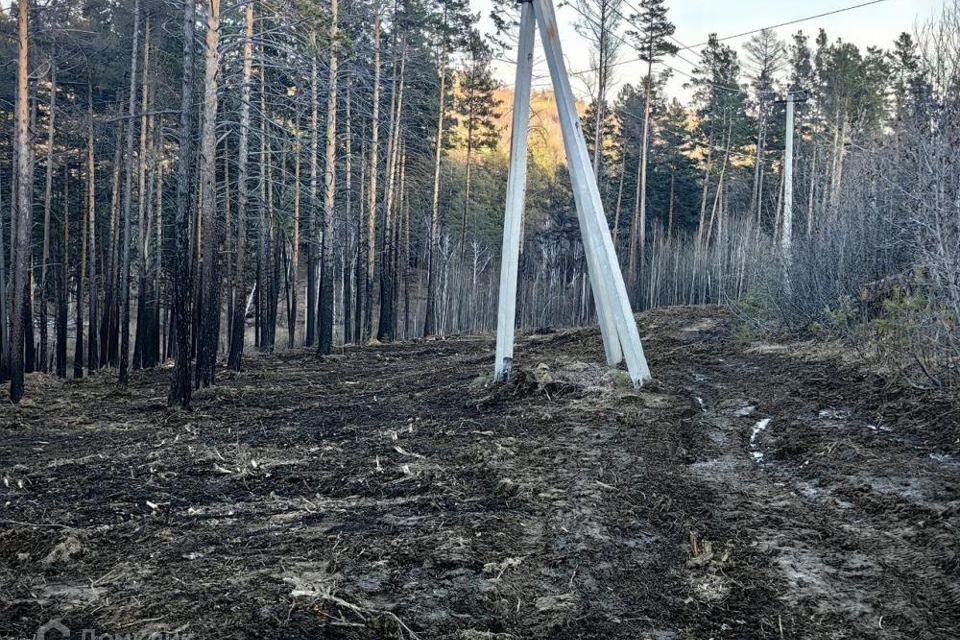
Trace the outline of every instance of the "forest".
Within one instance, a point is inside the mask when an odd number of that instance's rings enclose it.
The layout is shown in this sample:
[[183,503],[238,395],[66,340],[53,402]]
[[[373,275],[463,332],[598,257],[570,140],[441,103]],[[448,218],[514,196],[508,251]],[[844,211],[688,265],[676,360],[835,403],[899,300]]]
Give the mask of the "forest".
[[[17,60],[17,81],[4,84],[3,215],[2,276],[3,378],[9,378],[14,402],[23,394],[23,373],[38,371],[77,378],[108,368],[122,386],[132,370],[177,361],[170,402],[188,407],[191,388],[213,384],[219,359],[240,371],[245,353],[306,346],[328,355],[336,345],[490,331],[496,322],[496,282],[508,158],[511,94],[494,78],[493,63],[511,53],[518,9],[505,0],[495,14],[494,33],[482,33],[467,2],[244,3],[221,12],[218,2],[176,9],[169,1],[92,1],[13,5],[2,21],[4,59]],[[911,342],[903,372],[925,385],[949,385],[959,349],[950,319],[959,309],[956,215],[957,5],[886,47],[861,49],[829,34],[796,32],[788,43],[766,28],[746,37],[741,48],[713,36],[697,50],[676,40],[665,2],[586,0],[571,5],[596,53],[590,96],[577,106],[635,310],[678,304],[722,303],[738,306],[758,329],[773,322],[794,331],[891,332],[890,342]],[[593,310],[551,91],[543,89],[534,101],[529,185],[524,220],[519,321],[522,327],[569,326],[591,322]],[[893,294],[888,278],[902,280],[893,327],[858,327],[867,285],[877,284],[875,307]],[[784,215],[784,112],[786,95],[797,95],[791,209]],[[646,76],[610,89],[617,65],[635,59],[646,61]],[[688,104],[666,94],[665,83],[680,74],[693,97]]]
[[[667,0],[571,0],[559,4],[590,51],[590,68],[568,70],[578,89],[575,107],[620,267],[654,380],[633,390],[619,369],[602,367],[595,303],[554,93],[547,79],[533,88],[519,264],[516,373],[508,383],[492,381],[515,94],[497,70],[515,66],[520,2],[462,0],[11,0],[0,6],[0,286],[0,498],[0,637],[30,637],[45,620],[108,635],[454,638],[950,638],[960,623],[960,400],[960,0],[946,0],[891,41],[861,47],[802,18],[764,27],[743,16],[744,32],[683,42]],[[821,14],[884,9],[880,0]],[[643,74],[621,72],[639,60]]]

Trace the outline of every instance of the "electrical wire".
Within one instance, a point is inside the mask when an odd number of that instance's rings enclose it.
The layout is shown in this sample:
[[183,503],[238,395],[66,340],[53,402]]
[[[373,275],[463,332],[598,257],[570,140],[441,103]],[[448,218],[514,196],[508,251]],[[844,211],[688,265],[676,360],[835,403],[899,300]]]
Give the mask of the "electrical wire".
[[[660,60],[660,64],[688,78],[699,82],[703,82],[719,90],[736,94],[742,91],[739,87],[735,88],[728,85],[721,84],[702,78],[698,78],[686,72],[676,68]],[[642,58],[639,57],[610,63],[610,67],[614,67],[637,62],[643,62]],[[593,69],[570,71],[567,73],[573,76],[581,76],[590,73],[594,73]],[[632,46],[625,38],[615,32],[611,31],[611,35],[627,46]],[[590,21],[592,19],[576,7],[575,5],[567,5],[586,20]],[[624,20],[633,27],[639,29],[637,25],[631,21],[618,10],[613,10]]]
[[[818,14],[792,20],[732,35],[717,38],[717,41],[724,41],[738,38],[760,32],[766,29],[773,29],[800,23],[819,18],[838,14],[856,9],[889,1],[887,0],[870,0],[870,1]],[[708,42],[703,42],[693,45],[694,48],[708,44]]]
[[[755,34],[767,29],[773,29],[800,23],[849,11],[889,1],[890,0],[872,0],[834,10],[791,20],[731,35],[715,38],[720,42]],[[686,45],[674,37],[670,36],[673,41],[683,49],[693,52],[702,57],[702,53],[698,52],[695,48],[707,45],[709,41],[698,43],[694,45]],[[632,27],[639,30],[640,28],[636,23],[617,9],[613,9],[615,13]],[[618,61],[611,63],[611,67],[642,61],[638,58]],[[585,19],[590,20],[588,16],[571,4],[567,5]],[[660,61],[667,67],[690,78],[694,78],[690,74],[679,70]],[[696,68],[696,64],[676,53],[674,56]],[[593,71],[592,70],[570,71],[571,75],[582,75]],[[639,10],[627,0],[623,0],[625,4],[633,11],[639,14]],[[710,83],[718,88],[729,91],[737,91],[727,86]],[[623,43],[629,45],[623,37],[613,32],[614,36]]]

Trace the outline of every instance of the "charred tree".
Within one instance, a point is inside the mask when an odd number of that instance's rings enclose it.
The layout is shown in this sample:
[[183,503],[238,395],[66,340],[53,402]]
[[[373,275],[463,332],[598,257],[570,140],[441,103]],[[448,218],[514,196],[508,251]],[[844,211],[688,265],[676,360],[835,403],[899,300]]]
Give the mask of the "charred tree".
[[372,307],[373,279],[375,271],[376,247],[377,196],[378,190],[377,180],[379,168],[378,162],[379,140],[379,113],[381,70],[380,40],[381,36],[381,17],[378,10],[375,18],[374,31],[374,73],[372,102],[371,133],[368,174],[369,178],[369,185],[367,193],[366,260],[360,264],[364,268],[357,285],[363,287],[362,300],[362,335],[357,338],[362,341],[372,336]]
[[273,352],[275,344],[277,293],[272,241],[273,207],[270,131],[266,99],[266,67],[261,65],[260,73],[261,150],[259,168],[260,185],[258,258],[257,271],[257,286],[259,330],[258,345],[260,352]]
[[94,118],[92,88],[88,83],[88,104],[87,127],[88,142],[87,147],[87,215],[86,224],[88,281],[88,348],[87,365],[88,373],[92,373],[100,368],[98,338],[98,305],[96,249],[96,168],[94,142],[94,131],[93,122]]
[[63,192],[60,256],[57,279],[58,289],[57,298],[56,329],[55,369],[57,377],[66,379],[67,371],[67,329],[69,285],[69,169],[65,161],[63,168]]
[[254,21],[253,0],[246,0],[241,97],[240,128],[238,147],[237,203],[236,224],[236,253],[234,262],[235,278],[232,325],[228,362],[229,368],[240,371],[244,344],[244,335],[246,323],[246,280],[245,276],[247,232],[248,180],[250,109]]
[[134,8],[134,27],[130,69],[130,82],[128,100],[128,117],[130,121],[126,134],[126,146],[123,200],[122,243],[120,262],[119,306],[120,342],[118,384],[124,386],[129,382],[130,332],[130,266],[133,162],[134,150],[133,123],[136,111],[136,92],[140,20],[140,0],[136,0]]
[[220,321],[219,230],[217,214],[216,159],[217,142],[216,127],[218,104],[217,94],[219,61],[220,0],[206,0],[206,41],[203,110],[199,172],[201,184],[203,234],[202,239],[202,265],[200,311],[200,333],[197,352],[197,386],[207,387],[214,383]]
[[440,80],[439,85],[439,102],[436,133],[432,201],[427,258],[427,272],[426,305],[423,335],[430,336],[436,333],[437,329],[436,317],[437,295],[437,261],[439,257],[440,211],[440,179],[444,139],[445,107],[447,66],[447,50],[445,43],[441,45],[438,57],[439,62],[438,71]]
[[318,219],[319,215],[318,196],[318,147],[319,143],[318,130],[318,72],[316,34],[311,35],[312,54],[311,59],[311,125],[310,179],[309,186],[309,215],[307,223],[307,282],[306,305],[307,309],[305,339],[305,346],[313,346],[316,338],[317,318],[317,285],[319,247],[318,238],[319,230]]
[[326,144],[324,180],[325,186],[323,232],[321,252],[321,265],[320,292],[318,304],[319,327],[318,344],[318,353],[322,355],[331,353],[333,345],[334,301],[334,271],[333,238],[335,226],[336,163],[337,88],[337,78],[338,0],[331,0],[329,37],[330,43],[329,78],[326,129]]
[[30,142],[28,98],[29,52],[29,24],[28,20],[29,2],[22,0],[18,3],[17,91],[15,107],[16,205],[11,236],[11,299],[10,320],[11,324],[9,353],[10,385],[11,402],[18,403],[24,394],[24,380],[25,320],[23,312],[29,292],[30,244],[30,231],[32,224],[32,204],[30,176]]
[[168,404],[189,409],[191,399],[190,306],[189,223],[190,216],[192,177],[192,132],[194,37],[195,5],[194,0],[183,0],[183,73],[181,95],[176,213],[173,227],[175,247],[173,285],[172,326],[175,337],[175,355],[176,361],[168,397]]
[[300,201],[301,192],[300,188],[301,158],[299,119],[298,116],[295,128],[294,155],[294,165],[293,224],[291,246],[290,279],[291,280],[289,309],[288,316],[288,348],[294,348],[295,340],[298,310],[299,273],[301,220]]
[[377,339],[384,342],[394,340],[396,328],[395,298],[396,276],[396,226],[394,207],[398,169],[400,120],[402,111],[405,79],[406,57],[406,43],[404,39],[400,47],[401,51],[398,71],[395,65],[391,102],[390,126],[388,134],[386,188],[385,192],[383,236],[380,271],[379,317]]
[[51,254],[51,216],[54,162],[54,139],[57,89],[56,70],[56,60],[50,59],[50,94],[48,106],[46,170],[44,196],[43,241],[40,282],[39,287],[39,318],[40,346],[39,351],[40,371],[48,371],[48,322],[50,285],[48,279]]

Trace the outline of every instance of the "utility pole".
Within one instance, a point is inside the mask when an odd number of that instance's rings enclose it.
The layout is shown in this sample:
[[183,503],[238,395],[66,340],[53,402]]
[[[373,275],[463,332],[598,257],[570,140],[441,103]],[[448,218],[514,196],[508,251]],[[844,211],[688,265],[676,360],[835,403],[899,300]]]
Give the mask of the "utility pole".
[[781,237],[781,245],[785,255],[789,254],[792,240],[793,170],[793,146],[794,124],[794,97],[792,93],[787,96],[786,107],[785,155],[784,178],[784,200],[783,227]]
[[793,152],[795,103],[807,101],[807,92],[789,92],[784,100],[786,107],[784,174],[784,190],[783,201],[784,205],[781,238],[781,248],[786,259],[789,259],[792,240],[793,204]]
[[535,37],[534,10],[531,2],[520,2],[521,15],[512,127],[511,151],[501,257],[501,272],[498,305],[498,320],[495,377],[499,382],[510,379],[512,368],[520,240],[525,193],[527,166],[528,134],[530,115],[530,96],[532,80],[533,53]]
[[605,217],[595,174],[591,170],[589,157],[565,64],[552,0],[519,0],[521,4],[521,19],[512,147],[502,255],[495,376],[499,380],[508,380],[512,364],[519,235],[525,185],[527,124],[529,119],[529,100],[535,21],[539,27],[557,101],[558,111],[584,249],[608,366],[614,367],[625,360],[633,385],[638,387],[651,378],[624,282]]

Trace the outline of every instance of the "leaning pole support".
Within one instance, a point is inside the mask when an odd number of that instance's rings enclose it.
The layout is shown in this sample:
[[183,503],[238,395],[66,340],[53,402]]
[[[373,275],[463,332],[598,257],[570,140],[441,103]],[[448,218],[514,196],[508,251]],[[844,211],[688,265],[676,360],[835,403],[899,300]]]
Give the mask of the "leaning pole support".
[[495,375],[497,381],[506,381],[511,375],[513,355],[520,240],[526,184],[528,136],[535,28],[532,3],[522,1],[517,64],[510,158],[501,259],[501,271],[498,302],[498,318]]
[[530,81],[532,74],[533,20],[538,23],[557,101],[562,133],[591,284],[608,364],[615,367],[624,358],[634,387],[638,387],[651,378],[603,209],[598,187],[593,172],[563,57],[552,0],[521,0],[520,48],[518,62],[510,169],[502,255],[495,376],[497,380],[507,380],[511,373],[516,305],[520,225],[525,190]]

